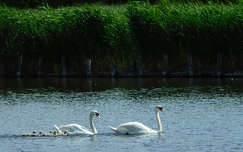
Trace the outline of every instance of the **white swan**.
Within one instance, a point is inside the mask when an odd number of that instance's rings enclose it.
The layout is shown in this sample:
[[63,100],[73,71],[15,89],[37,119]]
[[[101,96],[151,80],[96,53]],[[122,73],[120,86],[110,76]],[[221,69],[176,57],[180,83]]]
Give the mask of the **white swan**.
[[160,129],[157,131],[150,128],[141,123],[137,122],[128,122],[120,125],[116,128],[110,126],[110,127],[115,133],[120,134],[133,135],[142,134],[157,133],[161,133],[162,131],[162,126],[159,114],[159,111],[163,112],[164,111],[162,106],[159,105],[155,107],[155,112],[158,125],[158,129]]
[[63,131],[62,130],[64,129],[66,133],[71,134],[81,134],[90,135],[94,135],[98,133],[94,125],[93,120],[94,116],[99,117],[100,117],[100,115],[96,110],[92,110],[90,113],[89,118],[90,126],[92,131],[90,131],[86,128],[78,124],[74,123],[59,126],[59,127],[55,125],[54,126],[58,134],[62,134],[64,135]]

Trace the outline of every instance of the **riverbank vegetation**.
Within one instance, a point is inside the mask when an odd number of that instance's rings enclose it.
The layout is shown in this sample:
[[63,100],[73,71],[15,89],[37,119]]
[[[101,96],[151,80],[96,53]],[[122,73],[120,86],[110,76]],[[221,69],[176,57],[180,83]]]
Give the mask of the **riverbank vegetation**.
[[[41,6],[48,6],[56,8],[59,7],[66,6],[70,6],[79,4],[90,3],[98,3],[96,2],[107,4],[122,4],[134,1],[139,1],[148,2],[153,4],[158,2],[161,0],[1,0],[1,2],[9,6],[11,6],[21,8],[35,8]],[[212,2],[221,3],[237,3],[240,1],[238,0],[169,0],[172,2],[183,2],[181,3],[199,2],[206,3],[210,1]]]
[[37,8],[20,9],[0,4],[0,54],[47,55],[59,56],[62,55],[95,57],[100,56],[106,57],[115,55],[132,56],[140,55],[145,57],[149,54],[150,56],[159,57],[164,54],[176,54],[180,53],[199,55],[211,55],[220,52],[228,54],[239,54],[243,49],[243,5],[241,1],[238,3],[227,3],[227,4],[208,2],[198,2],[182,3],[165,1],[161,1],[154,4],[147,2],[131,2],[124,4],[109,5],[100,3],[77,5],[55,8],[49,7],[47,4]]

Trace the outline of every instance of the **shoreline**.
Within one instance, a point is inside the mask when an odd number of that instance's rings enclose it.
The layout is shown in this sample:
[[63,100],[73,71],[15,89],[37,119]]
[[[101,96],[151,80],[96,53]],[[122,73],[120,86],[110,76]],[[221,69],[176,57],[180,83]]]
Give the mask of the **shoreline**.
[[[218,58],[215,60],[214,56],[210,58],[202,58],[193,60],[194,58],[192,57],[188,60],[180,56],[178,57],[169,56],[167,60],[149,59],[145,62],[145,59],[137,63],[136,59],[127,58],[125,62],[121,64],[118,58],[113,58],[111,62],[107,62],[105,58],[97,59],[87,59],[76,57],[63,57],[58,58],[38,57],[29,57],[23,56],[19,57],[15,56],[0,56],[0,77],[17,77],[41,77],[46,78],[50,77],[81,78],[92,78],[103,77],[107,78],[146,77],[176,78],[182,77],[195,78],[201,78],[236,77],[243,77],[243,66],[240,60],[242,57],[238,55],[238,62],[234,62],[236,59],[232,57],[233,61],[226,58]],[[209,61],[205,62],[206,59]]]

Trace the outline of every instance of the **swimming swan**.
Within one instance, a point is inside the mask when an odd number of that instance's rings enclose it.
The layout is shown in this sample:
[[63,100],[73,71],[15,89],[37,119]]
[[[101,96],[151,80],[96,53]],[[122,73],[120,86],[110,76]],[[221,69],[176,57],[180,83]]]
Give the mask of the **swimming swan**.
[[150,128],[141,123],[137,122],[128,122],[120,125],[116,128],[110,126],[110,127],[115,133],[120,134],[133,135],[142,134],[157,133],[161,133],[162,131],[162,126],[159,114],[159,111],[163,112],[164,110],[162,106],[159,105],[155,107],[155,112],[158,125],[158,129],[160,129],[157,131]]
[[90,126],[92,131],[90,131],[86,128],[78,124],[74,123],[59,126],[59,127],[55,125],[54,126],[58,134],[64,134],[62,130],[63,129],[69,134],[81,134],[90,135],[94,135],[98,133],[94,125],[93,120],[94,116],[98,117],[99,119],[100,115],[96,110],[92,110],[90,113],[89,118]]

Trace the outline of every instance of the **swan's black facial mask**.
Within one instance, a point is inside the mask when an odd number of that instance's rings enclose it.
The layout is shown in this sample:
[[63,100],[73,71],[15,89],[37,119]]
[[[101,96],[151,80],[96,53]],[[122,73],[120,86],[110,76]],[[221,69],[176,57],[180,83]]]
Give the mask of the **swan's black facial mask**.
[[162,113],[164,111],[163,108],[164,107],[159,107],[159,109]]
[[98,113],[96,113],[96,117],[100,118],[98,117],[100,117],[100,114]]

